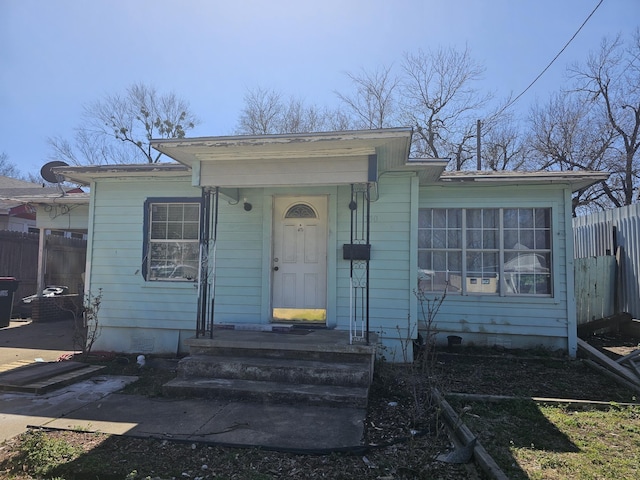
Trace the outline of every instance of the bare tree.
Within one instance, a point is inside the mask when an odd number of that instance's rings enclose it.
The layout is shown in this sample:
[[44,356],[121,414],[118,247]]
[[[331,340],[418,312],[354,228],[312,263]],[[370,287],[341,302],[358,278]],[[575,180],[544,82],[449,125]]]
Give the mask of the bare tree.
[[199,121],[191,111],[188,103],[172,92],[167,94],[159,94],[155,88],[140,83],[131,85],[123,95],[117,94],[109,95],[84,107],[82,126],[76,129],[74,143],[59,137],[53,137],[48,140],[52,153],[51,157],[64,160],[76,165],[86,164],[131,163],[158,163],[162,155],[151,148],[150,140],[160,138],[184,138],[187,132],[195,127]]
[[329,130],[337,126],[344,125],[344,118],[341,113],[323,109],[314,105],[308,105],[301,99],[292,96],[286,99],[278,91],[259,88],[247,91],[244,98],[244,106],[241,113],[236,130],[238,134],[260,135],[269,134],[302,133]]
[[244,106],[240,116],[237,132],[242,134],[259,135],[277,133],[280,128],[279,123],[284,109],[281,95],[276,91],[257,88],[258,89],[248,91],[244,97]]
[[525,140],[522,135],[521,130],[510,118],[504,117],[501,122],[495,125],[487,131],[482,140],[482,162],[485,169],[495,171],[520,170],[525,170],[529,165],[528,149]]
[[5,151],[0,154],[0,175],[13,178],[19,179],[23,179],[22,174],[16,165],[9,160],[9,156]]
[[616,189],[608,196],[615,206],[627,205],[640,200],[640,31],[638,28],[627,46],[619,36],[614,39],[604,39],[598,52],[591,54],[584,65],[574,65],[570,70],[576,83],[576,88],[573,93],[587,104],[593,104],[601,123],[606,123],[614,135],[609,150],[610,157],[607,165],[612,173],[612,177],[608,185]]
[[353,123],[355,128],[364,129],[378,129],[392,126],[396,117],[398,104],[397,92],[401,80],[391,72],[391,67],[382,67],[369,72],[363,70],[359,73],[346,73],[354,85],[354,92],[350,95],[334,92],[346,107],[347,112],[354,118]]
[[456,169],[461,170],[465,163],[472,158],[475,147],[470,140],[476,139],[476,119],[481,117],[481,111],[490,99],[491,95],[483,95],[474,87],[474,83],[479,80],[484,71],[483,67],[472,59],[468,48],[461,52],[448,48],[440,48],[436,50],[420,51],[415,54],[405,54],[403,65],[404,75],[401,86],[402,102],[402,117],[406,123],[415,127],[414,146],[414,155],[438,158],[453,155]]
[[[537,168],[543,170],[573,171],[578,170],[612,171],[612,146],[616,134],[598,113],[594,106],[569,93],[560,93],[555,95],[545,105],[536,105],[532,108],[530,116],[531,135],[529,141]],[[573,199],[574,214],[578,209],[592,204],[603,208],[610,205],[619,206],[618,189],[614,178],[611,183],[603,182],[595,186],[576,192]]]
[[0,175],[13,178],[27,182],[39,184],[45,183],[39,174],[31,172],[23,173],[14,162],[10,161],[9,155],[5,152],[0,152]]

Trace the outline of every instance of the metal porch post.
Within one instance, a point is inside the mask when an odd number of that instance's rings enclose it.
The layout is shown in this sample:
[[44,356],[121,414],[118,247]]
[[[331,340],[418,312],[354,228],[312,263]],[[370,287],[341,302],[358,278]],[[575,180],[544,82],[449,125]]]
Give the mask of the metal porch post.
[[351,213],[351,229],[349,250],[350,268],[350,342],[359,341],[369,344],[369,310],[370,306],[369,297],[369,286],[370,238],[370,184],[351,184],[351,199],[349,206]]
[[[212,339],[213,333],[215,285],[215,248],[217,235],[218,203],[219,190],[216,186],[214,190],[205,187],[202,192],[200,243],[200,263],[199,292],[197,316],[196,339],[207,335]],[[211,234],[213,216],[213,238]],[[211,250],[211,243],[213,239],[213,254]]]

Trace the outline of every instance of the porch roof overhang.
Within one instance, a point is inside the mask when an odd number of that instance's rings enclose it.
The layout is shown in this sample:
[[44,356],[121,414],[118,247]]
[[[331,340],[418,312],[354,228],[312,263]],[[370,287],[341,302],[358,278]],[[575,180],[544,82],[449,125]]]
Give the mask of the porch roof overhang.
[[83,185],[90,185],[93,180],[101,179],[131,177],[173,177],[177,175],[190,175],[190,171],[189,167],[176,163],[159,163],[155,164],[120,164],[106,165],[74,166],[55,167],[51,170],[56,174],[62,176],[65,180]]
[[516,185],[535,185],[558,184],[565,184],[570,186],[572,192],[586,188],[599,182],[607,180],[610,175],[608,172],[588,171],[537,171],[533,172],[505,171],[452,171],[443,173],[440,177],[439,184],[451,184],[453,185],[462,183],[488,186],[493,185],[503,185],[507,184]]
[[411,143],[412,129],[403,127],[377,130],[347,131],[276,135],[205,137],[188,139],[152,140],[151,145],[160,152],[192,169],[192,184],[203,187],[228,187],[233,188],[256,187],[330,185],[356,183],[376,183],[381,173],[403,168],[407,163]]
[[30,195],[15,196],[10,198],[9,200],[20,203],[22,205],[39,205],[37,204],[46,205],[74,205],[89,204],[90,198],[90,193],[86,192],[76,192],[74,193],[65,193],[64,195],[60,193],[52,194]]

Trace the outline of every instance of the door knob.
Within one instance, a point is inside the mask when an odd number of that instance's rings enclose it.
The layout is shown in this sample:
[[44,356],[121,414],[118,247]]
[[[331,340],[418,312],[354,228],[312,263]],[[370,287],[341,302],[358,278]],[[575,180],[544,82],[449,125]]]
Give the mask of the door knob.
[[279,269],[278,265],[277,267],[276,265],[273,269],[274,271],[278,271]]

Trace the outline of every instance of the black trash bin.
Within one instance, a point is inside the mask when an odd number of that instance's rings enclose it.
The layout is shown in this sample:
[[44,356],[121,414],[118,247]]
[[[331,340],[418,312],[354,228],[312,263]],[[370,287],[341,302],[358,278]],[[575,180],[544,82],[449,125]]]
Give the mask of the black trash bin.
[[9,326],[11,318],[12,312],[14,294],[20,282],[13,277],[0,277],[0,328]]

